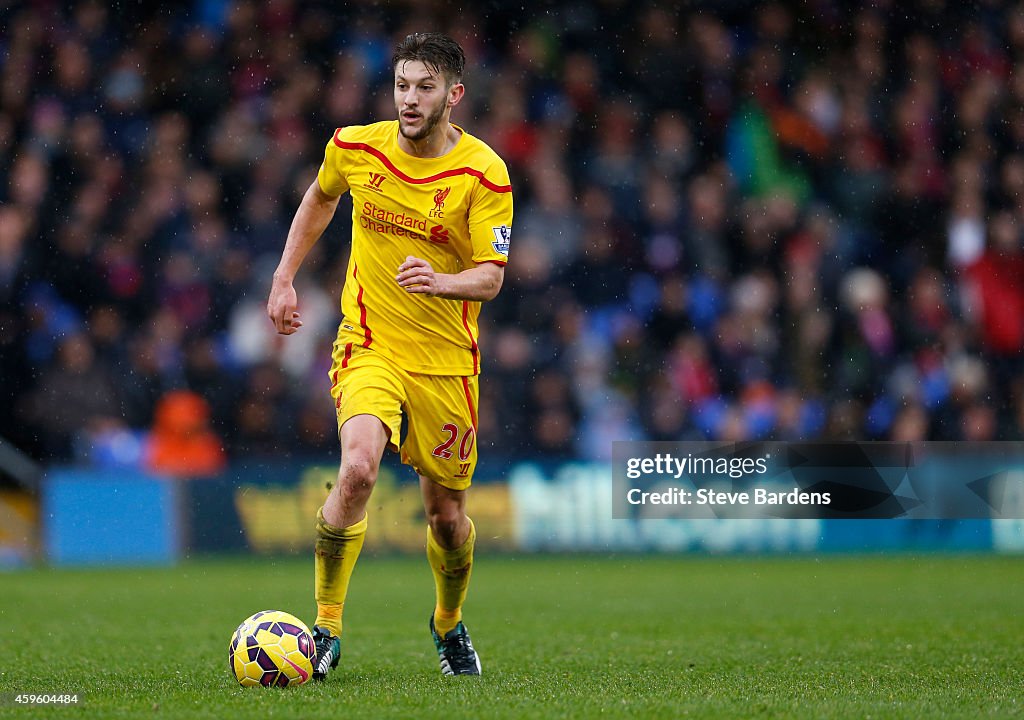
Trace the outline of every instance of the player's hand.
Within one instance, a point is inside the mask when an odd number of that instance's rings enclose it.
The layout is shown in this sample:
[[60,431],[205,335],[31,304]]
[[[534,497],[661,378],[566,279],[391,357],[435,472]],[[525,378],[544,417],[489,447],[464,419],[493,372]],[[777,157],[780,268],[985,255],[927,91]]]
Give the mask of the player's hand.
[[274,283],[271,290],[267,306],[267,313],[277,332],[284,335],[290,335],[297,331],[302,325],[300,314],[297,310],[297,295],[292,283]]
[[406,259],[398,268],[398,274],[395,281],[409,293],[425,294],[432,297],[436,296],[441,293],[441,274],[435,273],[430,263],[425,260],[408,255]]

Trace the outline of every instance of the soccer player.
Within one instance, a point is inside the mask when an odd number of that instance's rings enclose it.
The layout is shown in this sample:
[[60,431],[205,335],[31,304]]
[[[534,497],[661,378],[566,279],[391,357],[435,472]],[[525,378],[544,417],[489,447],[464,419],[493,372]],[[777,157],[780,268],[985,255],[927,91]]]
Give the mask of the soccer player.
[[[339,129],[327,144],[324,161],[295,214],[268,299],[268,313],[279,334],[290,335],[302,327],[293,280],[304,258],[331,221],[342,193],[350,191],[353,203],[352,249],[340,305],[343,314],[334,348],[330,374],[339,430],[341,461],[338,479],[317,515],[315,560],[316,648],[314,678],[321,679],[338,663],[343,608],[350,579],[368,527],[367,507],[384,449],[391,448],[418,474],[427,519],[426,552],[436,585],[436,603],[429,625],[444,675],[480,674],[480,663],[461,616],[470,579],[476,530],[466,513],[466,496],[477,460],[478,318],[482,302],[495,298],[502,284],[513,214],[511,188],[505,164],[487,145],[450,122],[451,111],[464,98],[462,47],[439,33],[415,33],[398,44],[392,60],[397,120]],[[403,416],[408,434],[400,436]]]

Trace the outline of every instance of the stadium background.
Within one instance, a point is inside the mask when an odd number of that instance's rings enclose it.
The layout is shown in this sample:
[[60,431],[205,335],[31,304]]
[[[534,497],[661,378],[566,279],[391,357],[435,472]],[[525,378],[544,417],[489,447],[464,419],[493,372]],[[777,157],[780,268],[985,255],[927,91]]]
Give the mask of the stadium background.
[[[169,562],[183,555],[230,550],[300,551],[311,544],[310,521],[336,465],[335,428],[326,375],[351,227],[346,200],[298,279],[304,331],[285,341],[275,335],[264,311],[267,289],[292,214],[335,127],[393,116],[388,61],[395,39],[416,28],[443,28],[468,51],[467,96],[453,120],[493,146],[509,165],[517,198],[514,237],[504,290],[482,315],[483,381],[480,414],[481,467],[472,509],[492,548],[570,550],[1022,549],[1020,524],[611,521],[607,464],[613,439],[1024,440],[1024,256],[1020,248],[1024,159],[1024,8],[1010,3],[884,2],[556,2],[455,7],[442,2],[374,3],[210,1],[110,6],[99,2],[5,4],[0,13],[0,419],[5,487],[0,497],[0,566],[50,562]],[[377,492],[371,544],[378,549],[419,549],[421,525],[412,475],[391,463]]]

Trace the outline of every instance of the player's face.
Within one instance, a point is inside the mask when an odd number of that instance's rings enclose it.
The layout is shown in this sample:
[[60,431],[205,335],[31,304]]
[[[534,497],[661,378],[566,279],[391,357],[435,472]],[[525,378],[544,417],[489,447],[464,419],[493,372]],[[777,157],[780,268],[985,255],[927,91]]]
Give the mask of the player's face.
[[399,119],[400,133],[409,140],[418,141],[427,138],[434,130],[443,117],[449,105],[449,90],[442,75],[433,73],[425,64],[419,61],[406,61],[398,65],[395,70],[394,98]]

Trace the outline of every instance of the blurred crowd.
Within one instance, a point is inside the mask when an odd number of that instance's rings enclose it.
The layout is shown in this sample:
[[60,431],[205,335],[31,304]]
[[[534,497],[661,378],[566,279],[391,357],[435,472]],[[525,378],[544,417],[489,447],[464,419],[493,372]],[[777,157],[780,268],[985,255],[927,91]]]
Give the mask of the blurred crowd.
[[336,431],[327,375],[348,251],[351,205],[345,203],[304,267],[297,287],[306,327],[288,339],[276,336],[264,313],[269,282],[295,209],[336,127],[394,117],[389,57],[395,42],[410,31],[439,28],[467,49],[467,95],[452,120],[491,145],[509,164],[517,207],[505,286],[482,314],[481,444],[491,456],[605,459],[615,439],[1023,439],[1024,426],[1024,5],[985,0],[964,4],[944,0],[672,3],[617,0],[474,4],[213,0],[119,5],[88,1],[4,3],[0,20],[0,434],[39,459],[104,462],[161,457],[147,437],[194,443],[208,471],[233,458],[335,453]]

